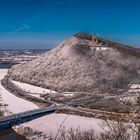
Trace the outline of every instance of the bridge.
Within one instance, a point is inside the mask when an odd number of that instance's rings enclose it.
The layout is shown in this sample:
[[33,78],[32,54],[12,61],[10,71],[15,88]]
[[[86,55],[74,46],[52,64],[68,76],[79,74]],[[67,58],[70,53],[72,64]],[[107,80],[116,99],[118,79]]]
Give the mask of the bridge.
[[13,126],[21,124],[32,120],[43,116],[48,114],[53,113],[58,109],[58,106],[54,106],[56,105],[52,106],[51,106],[47,108],[37,109],[33,110],[20,113],[18,113],[16,114],[3,117],[0,117],[0,130],[7,129],[13,127]]

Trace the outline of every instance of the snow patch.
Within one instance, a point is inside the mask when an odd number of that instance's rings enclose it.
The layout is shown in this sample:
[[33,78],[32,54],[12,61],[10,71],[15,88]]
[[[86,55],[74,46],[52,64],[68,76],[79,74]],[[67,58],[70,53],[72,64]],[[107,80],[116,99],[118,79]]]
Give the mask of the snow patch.
[[137,93],[140,92],[140,84],[132,84],[130,87],[129,92],[133,92]]
[[140,84],[133,84],[129,87],[132,89],[140,89]]
[[50,93],[54,94],[52,93],[56,93],[56,91],[54,91],[47,89],[36,86],[29,84],[16,81],[12,80],[12,82],[20,88],[26,91],[27,92],[38,94],[43,94]]
[[[8,104],[8,110],[9,110],[13,113],[17,113],[26,111],[36,109],[38,108],[36,105],[31,102],[25,100],[15,96],[15,95],[12,94],[8,91],[0,84],[0,94],[4,103],[4,104]],[[2,80],[7,73],[8,70],[6,69],[0,69],[0,80]]]

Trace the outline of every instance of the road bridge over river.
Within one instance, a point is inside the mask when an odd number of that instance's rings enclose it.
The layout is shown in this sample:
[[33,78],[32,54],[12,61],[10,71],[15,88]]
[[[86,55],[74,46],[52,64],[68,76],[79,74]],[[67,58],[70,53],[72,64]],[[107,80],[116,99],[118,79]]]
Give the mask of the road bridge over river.
[[7,129],[13,127],[13,126],[21,124],[32,120],[43,116],[51,113],[53,113],[61,106],[57,106],[53,105],[55,106],[51,106],[47,108],[37,109],[33,110],[20,113],[18,113],[16,114],[3,117],[0,117],[0,130]]

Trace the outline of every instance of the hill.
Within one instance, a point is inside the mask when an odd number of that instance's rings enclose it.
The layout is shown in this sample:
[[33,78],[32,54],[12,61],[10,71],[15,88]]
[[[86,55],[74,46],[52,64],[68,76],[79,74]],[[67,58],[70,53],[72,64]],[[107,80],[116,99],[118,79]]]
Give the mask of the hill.
[[134,48],[117,43],[107,40],[99,38],[99,42],[102,42],[105,46],[100,48],[98,47],[94,49],[90,45],[92,36],[84,33],[78,33],[62,43],[54,49],[44,54],[38,58],[24,64],[20,64],[12,67],[9,71],[11,78],[15,80],[36,85],[54,90],[61,92],[67,91],[88,92],[92,92],[96,90],[110,90],[126,88],[128,85],[130,83],[139,81],[140,69],[140,51]]

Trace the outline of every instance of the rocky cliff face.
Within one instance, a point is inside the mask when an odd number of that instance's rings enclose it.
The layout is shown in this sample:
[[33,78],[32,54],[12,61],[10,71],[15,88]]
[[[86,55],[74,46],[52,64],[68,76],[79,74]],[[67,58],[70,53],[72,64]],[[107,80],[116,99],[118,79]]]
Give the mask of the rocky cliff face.
[[25,64],[20,64],[12,67],[9,71],[11,78],[15,80],[32,84],[47,88],[61,92],[66,91],[76,91],[93,92],[95,89],[108,90],[116,88],[123,88],[127,86],[130,82],[138,80],[138,69],[140,68],[139,59],[132,55],[127,54],[130,57],[126,57],[123,53],[111,46],[103,47],[94,49],[87,45],[80,42],[90,42],[90,38],[86,38],[84,37],[80,38],[79,36],[74,36],[68,40],[63,42],[56,48],[50,51],[36,59]]

